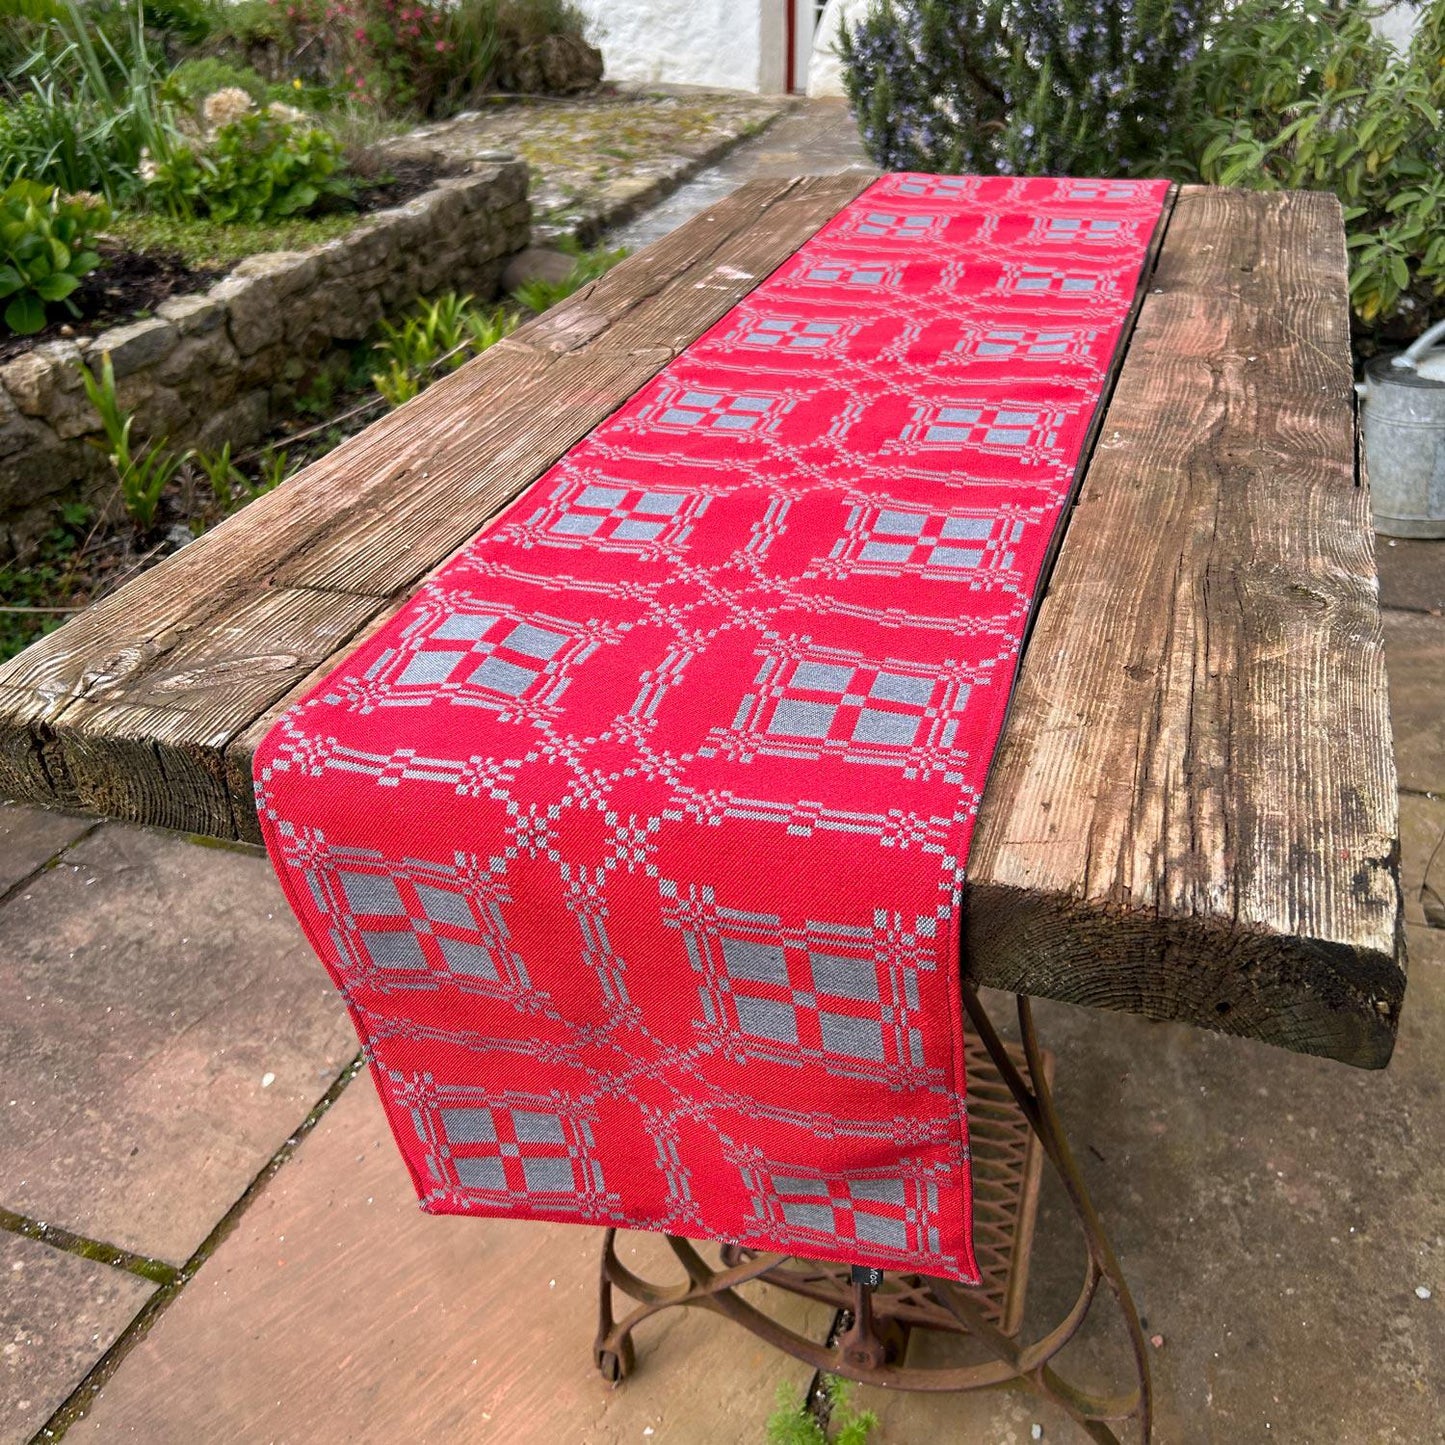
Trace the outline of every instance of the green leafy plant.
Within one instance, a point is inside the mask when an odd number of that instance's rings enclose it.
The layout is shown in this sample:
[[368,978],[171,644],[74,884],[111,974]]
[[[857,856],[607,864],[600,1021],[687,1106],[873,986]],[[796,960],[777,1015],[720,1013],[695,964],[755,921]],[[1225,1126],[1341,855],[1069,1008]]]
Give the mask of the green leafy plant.
[[218,127],[208,147],[182,146],[167,160],[156,165],[149,183],[154,195],[175,214],[203,214],[220,223],[256,223],[306,215],[324,198],[345,198],[351,194],[351,183],[339,173],[341,147],[326,130],[303,126],[265,112],[251,112]]
[[525,282],[513,290],[511,299],[537,315],[599,278],[628,255],[628,248],[584,250],[574,244],[565,247],[577,257],[570,273],[562,281],[552,282],[540,279]]
[[1333,190],[1345,207],[1351,262],[1350,293],[1358,320],[1372,326],[1401,313],[1413,330],[1441,308],[1445,275],[1445,0],[1434,0],[1423,9],[1409,49],[1402,55],[1372,30],[1368,9],[1332,0],[1248,0],[1226,9],[1186,80],[1191,105],[1175,127],[1175,170],[1218,184],[1264,189],[1297,188]]
[[285,448],[268,447],[263,451],[259,460],[257,480],[250,487],[249,501],[281,485],[287,478],[290,468],[288,452]]
[[776,1396],[778,1408],[768,1421],[766,1426],[769,1445],[867,1445],[878,1424],[877,1416],[871,1411],[855,1411],[852,1402],[853,1383],[836,1376],[827,1376],[824,1387],[829,1401],[828,1429],[808,1410],[806,1399],[799,1403],[787,1384],[779,1385]]
[[66,197],[38,182],[19,180],[11,182],[0,195],[0,299],[8,298],[4,313],[5,324],[14,332],[30,335],[45,325],[47,304],[64,303],[73,314],[80,315],[70,296],[84,277],[100,263],[99,254],[89,248],[96,233],[104,226],[109,213],[103,200],[87,193]]
[[56,0],[39,30],[29,54],[12,72],[8,101],[0,105],[0,184],[20,176],[73,191],[98,190],[114,205],[141,187],[139,172],[147,159],[166,159],[179,141],[171,107],[161,94],[164,63],[148,43],[140,7],[130,2],[114,7],[86,5],[82,13],[75,0]]
[[39,538],[34,552],[22,563],[0,564],[0,662],[14,655],[40,635],[61,625],[70,613],[80,610],[75,596],[77,572],[92,520],[92,510],[83,503],[73,502],[61,506],[57,523]]
[[111,357],[107,351],[103,356],[99,377],[82,367],[81,376],[89,401],[99,416],[106,439],[103,448],[116,474],[123,506],[142,532],[154,526],[162,495],[179,470],[191,458],[189,452],[178,455],[166,450],[164,438],[137,451],[130,437],[135,414],[123,411],[118,400]]
[[231,443],[227,440],[218,452],[212,453],[197,449],[192,453],[191,461],[207,480],[214,499],[225,512],[234,507],[238,493],[247,487],[246,477],[235,464],[232,458]]
[[1214,6],[1204,0],[1134,0],[1130,5],[1107,5],[1100,0],[874,0],[862,19],[839,35],[845,87],[869,152],[885,168],[1013,174],[1153,174],[1174,114],[1181,70],[1193,56]]
[[385,363],[384,370],[372,373],[372,385],[391,406],[399,406],[419,393],[438,371],[456,369],[472,356],[488,348],[515,328],[516,320],[499,307],[477,308],[472,297],[447,293],[432,301],[423,301],[401,322],[381,322],[373,348],[374,357]]

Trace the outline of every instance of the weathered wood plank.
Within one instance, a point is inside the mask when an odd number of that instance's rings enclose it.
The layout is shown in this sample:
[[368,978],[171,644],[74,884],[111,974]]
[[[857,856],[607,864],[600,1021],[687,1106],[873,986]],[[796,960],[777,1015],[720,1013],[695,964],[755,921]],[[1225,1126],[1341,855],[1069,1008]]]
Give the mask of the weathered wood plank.
[[1345,262],[1338,205],[1328,195],[1265,195],[1187,188],[1181,197],[1023,664],[1010,718],[988,785],[969,861],[964,963],[981,982],[1046,997],[1201,1024],[1368,1066],[1389,1059],[1405,980],[1397,876],[1395,780],[1367,494],[1356,482]]
[[505,341],[0,669],[0,794],[224,837],[255,836],[248,777],[225,759],[229,745],[265,719],[302,678],[400,600],[553,462],[791,254],[869,182],[868,175],[754,182]]

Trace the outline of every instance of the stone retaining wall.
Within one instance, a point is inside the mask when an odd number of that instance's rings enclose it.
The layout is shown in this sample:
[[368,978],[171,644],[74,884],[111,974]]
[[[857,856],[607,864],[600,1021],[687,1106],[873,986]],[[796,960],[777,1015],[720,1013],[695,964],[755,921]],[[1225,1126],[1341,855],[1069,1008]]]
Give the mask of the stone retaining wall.
[[103,454],[86,441],[100,438],[99,419],[87,401],[78,368],[110,353],[120,405],[135,414],[136,438],[166,438],[169,447],[217,449],[228,440],[236,451],[259,440],[290,409],[298,390],[340,359],[339,344],[360,341],[383,315],[405,308],[414,298],[453,289],[490,299],[508,258],[528,245],[529,219],[526,164],[509,157],[478,166],[466,176],[449,179],[406,205],[369,216],[343,237],[306,252],[281,252],[252,256],[206,293],[175,297],[157,306],[156,314],[88,338],[44,343],[0,366],[0,560],[21,554],[50,526],[58,503],[113,484]]

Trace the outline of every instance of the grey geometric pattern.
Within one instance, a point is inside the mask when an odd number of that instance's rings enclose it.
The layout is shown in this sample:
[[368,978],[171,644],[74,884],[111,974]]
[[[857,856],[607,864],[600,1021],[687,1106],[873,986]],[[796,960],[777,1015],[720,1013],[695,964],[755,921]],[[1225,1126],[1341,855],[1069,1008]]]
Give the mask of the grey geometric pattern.
[[973,589],[1019,586],[1014,547],[1024,536],[1031,522],[1042,522],[1042,517],[1025,516],[1027,509],[1021,505],[998,510],[961,509],[946,513],[921,509],[917,505],[857,502],[850,507],[842,533],[826,559],[819,559],[811,575],[839,577],[853,572],[885,576],[917,575],[926,579],[958,581]]
[[292,831],[287,862],[301,873],[315,905],[326,921],[337,969],[349,984],[364,985],[384,994],[408,990],[435,991],[446,987],[505,1000],[532,1010],[540,1006],[544,997],[533,990],[525,963],[514,948],[503,910],[511,900],[503,878],[504,861],[457,854],[451,864],[416,859],[392,860],[373,850],[329,846],[320,833]]
[[914,198],[934,198],[957,199],[979,190],[979,181],[977,177],[967,176],[920,176],[905,176],[896,183],[897,194]]
[[885,290],[897,283],[898,273],[896,268],[870,263],[860,265],[843,261],[824,261],[810,264],[797,279],[798,284],[831,288],[843,287],[868,290]]
[[1046,408],[1035,405],[1014,407],[963,403],[953,404],[919,403],[912,408],[913,421],[902,429],[901,438],[913,448],[971,448],[1001,452],[1017,457],[1021,463],[1052,459],[1059,446],[1059,429],[1070,418],[1070,411],[1060,408]]
[[816,1252],[826,1258],[862,1243],[877,1253],[905,1257],[938,1253],[940,1245],[938,1225],[939,1194],[935,1170],[906,1159],[890,1170],[852,1174],[842,1178],[825,1175],[811,1168],[771,1161],[755,1156],[735,1159],[758,1222],[806,1254]]
[[890,211],[870,210],[852,215],[839,232],[875,239],[885,239],[919,243],[943,230],[947,219],[946,214],[937,212],[903,213]]
[[849,762],[900,767],[904,777],[928,779],[941,770],[947,781],[962,781],[962,752],[956,751],[959,721],[972,688],[986,673],[986,666],[870,659],[849,650],[811,646],[806,638],[786,638],[767,632],[756,655],[762,660],[751,691],[741,699],[731,728],[712,728],[697,755],[746,762],[758,754],[808,759],[834,754]]
[[1080,244],[1096,243],[1116,246],[1133,228],[1119,218],[1035,217],[1031,229],[1031,239],[1043,243],[1061,243],[1071,247]]
[[838,351],[859,329],[858,323],[845,320],[815,317],[759,316],[744,316],[728,340],[731,345],[747,349],[789,354],[805,353],[811,356],[822,356]]
[[1092,301],[1113,292],[1115,283],[1112,277],[1083,269],[1063,269],[1035,264],[1014,264],[1005,268],[998,283],[1000,290],[1034,297],[1045,295],[1072,297]]
[[898,918],[880,911],[872,928],[810,919],[788,927],[780,917],[720,905],[713,886],[659,881],[665,923],[680,930],[697,983],[700,1013],[694,1027],[733,1059],[760,1058],[798,1068],[811,1063],[839,1076],[869,1079],[898,1092],[938,1086],[943,1069],[925,1060],[920,1015],[920,974],[934,972],[939,920],[935,915],[914,918],[906,929]]
[[430,1187],[422,1202],[462,1210],[474,1204],[519,1206],[596,1222],[613,1222],[617,1217],[618,1196],[607,1189],[600,1160],[596,1157],[595,1114],[590,1108],[556,1094],[494,1093],[475,1087],[438,1083],[431,1073],[407,1075],[388,1070],[399,1103],[408,1111],[417,1137],[424,1147]]
[[577,624],[537,614],[523,617],[498,609],[476,610],[465,596],[456,598],[438,597],[436,606],[423,612],[405,632],[399,645],[385,649],[363,675],[354,703],[362,712],[391,707],[423,707],[438,703],[482,708],[519,718],[554,709],[570,683],[570,672],[592,655],[600,641],[579,634]]
[[1097,341],[1098,331],[1094,328],[1059,328],[991,327],[981,331],[970,331],[953,347],[956,355],[987,360],[1016,362],[1034,360],[1054,364],[1066,358],[1084,357],[1093,360],[1092,349]]
[[523,519],[506,525],[503,533],[524,547],[541,546],[576,550],[583,547],[649,556],[680,549],[686,543],[698,518],[706,512],[710,499],[706,494],[665,485],[644,488],[625,482],[610,482],[594,475],[565,479],[552,490],[546,501]]
[[638,420],[662,430],[716,433],[762,433],[774,429],[794,403],[789,396],[750,391],[730,392],[690,389],[680,386],[662,387],[658,397],[639,410]]

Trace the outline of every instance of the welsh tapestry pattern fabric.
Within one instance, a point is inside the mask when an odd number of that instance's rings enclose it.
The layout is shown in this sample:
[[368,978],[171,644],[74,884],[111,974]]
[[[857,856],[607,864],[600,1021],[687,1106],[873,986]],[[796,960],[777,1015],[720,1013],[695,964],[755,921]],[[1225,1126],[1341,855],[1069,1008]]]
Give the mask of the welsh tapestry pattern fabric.
[[975,1281],[960,992],[958,902],[972,826],[1001,727],[1031,604],[1166,193],[1163,182],[884,176],[429,579],[401,613],[277,723],[256,758],[258,804],[270,852],[294,910],[349,1004],[405,1162],[426,1210],[625,1226]]

